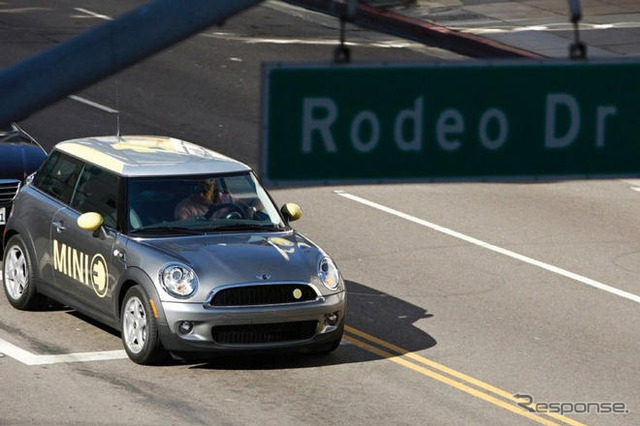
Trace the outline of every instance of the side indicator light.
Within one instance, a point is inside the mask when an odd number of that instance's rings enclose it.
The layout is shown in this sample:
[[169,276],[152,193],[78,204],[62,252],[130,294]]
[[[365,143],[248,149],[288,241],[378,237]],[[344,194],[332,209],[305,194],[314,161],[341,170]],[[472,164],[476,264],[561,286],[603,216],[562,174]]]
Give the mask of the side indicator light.
[[154,317],[155,318],[157,319],[158,318],[158,314],[154,301],[151,299],[149,299],[150,306]]

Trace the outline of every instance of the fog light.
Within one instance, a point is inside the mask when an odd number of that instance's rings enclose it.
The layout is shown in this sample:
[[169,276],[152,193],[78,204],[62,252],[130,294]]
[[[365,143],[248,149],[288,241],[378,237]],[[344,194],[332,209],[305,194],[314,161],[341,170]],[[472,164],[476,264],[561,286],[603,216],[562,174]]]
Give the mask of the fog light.
[[325,315],[325,319],[327,324],[333,326],[337,324],[339,317],[337,313],[331,313]]
[[193,329],[193,323],[189,321],[182,321],[178,323],[178,329],[179,333],[185,335],[190,333]]

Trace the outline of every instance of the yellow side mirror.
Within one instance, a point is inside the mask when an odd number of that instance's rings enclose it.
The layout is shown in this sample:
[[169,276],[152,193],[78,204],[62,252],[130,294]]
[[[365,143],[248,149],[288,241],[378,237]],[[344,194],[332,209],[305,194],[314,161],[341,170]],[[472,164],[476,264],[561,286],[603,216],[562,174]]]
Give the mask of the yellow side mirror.
[[78,216],[77,223],[80,228],[87,231],[94,231],[98,229],[102,225],[103,221],[103,217],[99,213],[93,212],[88,212]]
[[302,209],[298,204],[294,203],[286,203],[281,207],[281,212],[285,217],[289,221],[296,221],[302,217]]

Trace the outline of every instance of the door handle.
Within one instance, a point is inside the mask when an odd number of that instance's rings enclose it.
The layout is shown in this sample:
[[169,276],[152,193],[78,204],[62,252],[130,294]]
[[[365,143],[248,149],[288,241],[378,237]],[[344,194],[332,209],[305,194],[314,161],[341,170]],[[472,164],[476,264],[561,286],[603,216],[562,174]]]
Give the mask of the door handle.
[[61,223],[63,222],[53,222],[52,224],[56,229],[58,233],[62,233],[67,228]]

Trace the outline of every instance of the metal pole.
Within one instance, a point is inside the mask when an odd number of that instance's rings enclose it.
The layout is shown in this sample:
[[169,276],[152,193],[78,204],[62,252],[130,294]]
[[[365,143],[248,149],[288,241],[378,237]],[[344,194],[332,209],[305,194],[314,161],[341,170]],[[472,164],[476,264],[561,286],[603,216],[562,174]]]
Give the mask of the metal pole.
[[582,14],[580,0],[568,0],[569,2],[570,20],[573,24],[574,28],[574,42],[570,45],[569,50],[569,55],[571,59],[577,59],[582,60],[586,59],[586,45],[580,41],[579,36],[579,22],[582,18]]
[[[355,16],[358,0],[346,0],[346,10],[343,9],[339,17],[340,21],[340,44],[334,49],[334,63],[339,63],[346,64],[350,62],[351,58],[351,53],[349,48],[346,44],[346,22],[352,22]],[[336,4],[334,0],[334,5]]]
[[0,126],[24,119],[30,114],[66,96],[78,91],[212,25],[221,23],[228,18],[263,1],[258,0],[155,0],[102,25],[81,34],[44,52],[0,71]]

